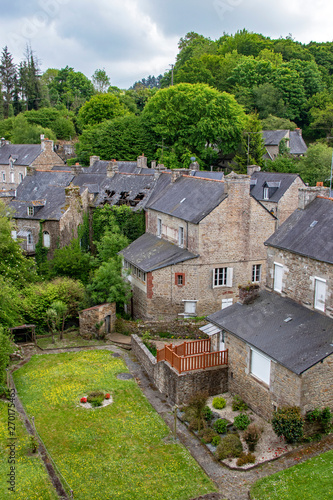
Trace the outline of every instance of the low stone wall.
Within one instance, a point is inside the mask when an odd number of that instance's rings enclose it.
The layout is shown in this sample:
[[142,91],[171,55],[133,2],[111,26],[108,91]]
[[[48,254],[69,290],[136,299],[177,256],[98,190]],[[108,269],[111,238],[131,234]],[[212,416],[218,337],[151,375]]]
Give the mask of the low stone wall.
[[207,391],[208,395],[211,396],[228,391],[228,366],[210,368],[188,372],[180,374],[166,362],[162,361],[157,363],[156,359],[145,346],[140,338],[136,335],[132,335],[131,338],[132,349],[137,358],[159,391],[167,396],[171,402],[179,405],[187,403],[192,395],[200,391]]
[[117,333],[141,335],[148,330],[152,336],[159,336],[159,334],[168,333],[170,338],[174,337],[175,338],[208,338],[199,328],[207,323],[207,320],[197,321],[197,322],[186,319],[185,320],[181,319],[172,321],[139,321],[141,322],[126,320],[122,318],[117,318],[115,329]]

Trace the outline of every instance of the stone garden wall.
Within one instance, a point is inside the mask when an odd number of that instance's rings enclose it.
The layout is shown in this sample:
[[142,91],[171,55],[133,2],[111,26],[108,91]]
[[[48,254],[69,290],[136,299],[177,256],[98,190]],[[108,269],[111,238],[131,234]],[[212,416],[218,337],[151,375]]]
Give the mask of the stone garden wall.
[[193,371],[180,374],[166,362],[162,361],[157,363],[156,359],[145,346],[140,338],[136,335],[131,335],[132,350],[149,376],[160,392],[166,395],[172,403],[179,405],[187,403],[192,395],[200,391],[206,391],[210,396],[228,391],[228,367],[226,366]]

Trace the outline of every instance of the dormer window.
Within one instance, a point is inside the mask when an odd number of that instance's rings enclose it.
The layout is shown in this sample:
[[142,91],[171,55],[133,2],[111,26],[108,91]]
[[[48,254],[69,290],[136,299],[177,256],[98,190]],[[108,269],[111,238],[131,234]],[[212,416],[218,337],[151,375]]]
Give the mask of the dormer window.
[[264,189],[263,196],[264,200],[269,200],[269,189],[268,187],[264,187]]
[[28,206],[27,208],[27,212],[28,216],[33,216],[34,214],[34,207],[32,206]]
[[178,245],[181,247],[185,246],[184,245],[184,228],[180,226],[179,228],[178,235]]
[[14,168],[14,163],[13,159],[10,159],[9,163],[10,165],[10,169],[13,170]]

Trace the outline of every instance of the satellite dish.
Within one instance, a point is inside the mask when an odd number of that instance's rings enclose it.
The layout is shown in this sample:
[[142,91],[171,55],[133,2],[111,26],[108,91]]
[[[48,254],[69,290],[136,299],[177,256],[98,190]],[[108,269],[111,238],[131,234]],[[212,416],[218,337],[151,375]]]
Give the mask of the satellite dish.
[[196,159],[197,158],[193,156],[189,158],[192,160],[190,161],[194,162]]

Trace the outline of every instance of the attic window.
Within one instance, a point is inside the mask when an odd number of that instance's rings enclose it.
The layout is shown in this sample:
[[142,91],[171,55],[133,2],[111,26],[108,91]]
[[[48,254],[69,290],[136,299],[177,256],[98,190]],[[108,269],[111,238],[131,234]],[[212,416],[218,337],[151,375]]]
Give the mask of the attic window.
[[183,203],[186,199],[187,198],[183,198],[180,202],[181,203]]
[[34,207],[32,206],[28,206],[27,208],[27,212],[28,216],[33,216],[34,214]]
[[263,194],[264,201],[265,200],[269,200],[269,189],[268,187],[264,187]]
[[315,220],[314,220],[310,225],[311,229],[312,228],[319,222]]
[[292,321],[293,318],[292,317],[288,317],[283,321],[287,323],[291,321]]

